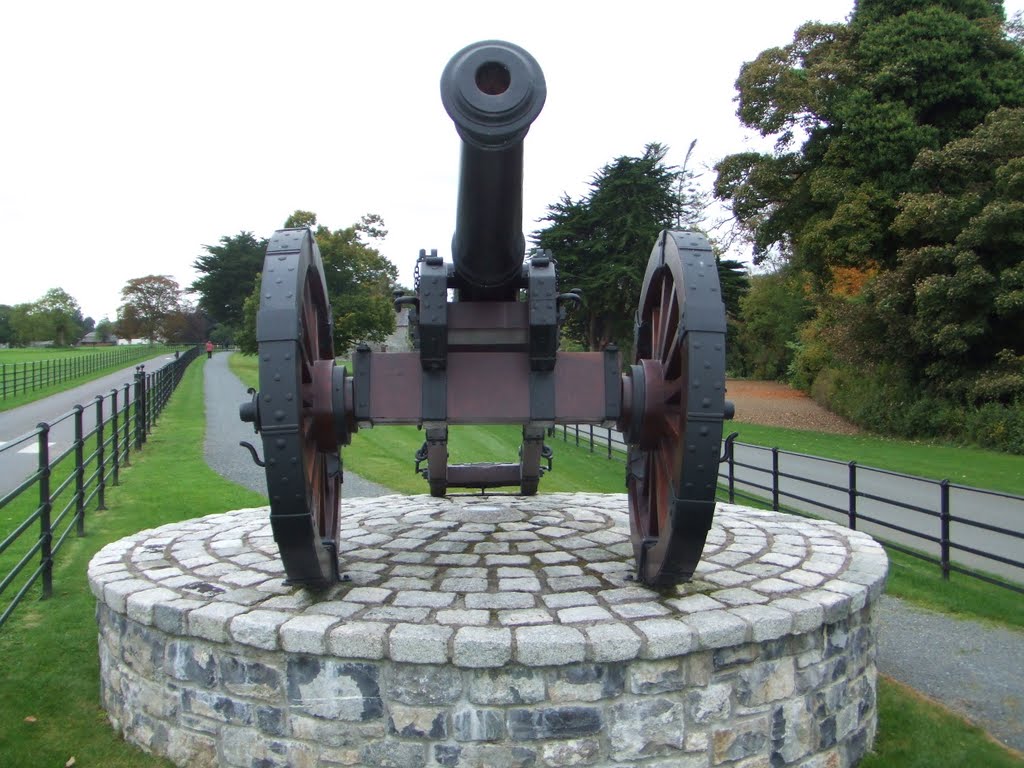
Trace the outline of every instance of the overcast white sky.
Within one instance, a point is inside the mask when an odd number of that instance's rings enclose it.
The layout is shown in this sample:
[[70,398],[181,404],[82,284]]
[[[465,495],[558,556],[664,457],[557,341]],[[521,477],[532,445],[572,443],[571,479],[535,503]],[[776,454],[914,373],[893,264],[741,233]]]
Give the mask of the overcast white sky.
[[[765,48],[790,42],[795,28],[805,20],[843,21],[852,9],[853,0],[727,0],[716,2],[383,2],[298,1],[54,2],[35,0],[0,5],[0,104],[0,216],[4,245],[0,303],[31,302],[58,285],[78,299],[86,316],[114,318],[126,280],[151,274],[168,274],[186,288],[196,277],[191,265],[206,245],[243,230],[268,237],[295,208],[313,210],[332,229],[352,224],[366,211],[382,214],[390,233],[381,247],[409,284],[418,248],[435,248],[447,258],[453,228],[459,141],[439,99],[439,76],[450,56],[467,43],[490,38],[507,39],[531,51],[546,72],[548,103],[527,137],[524,231],[533,232],[547,205],[566,192],[578,197],[593,172],[616,156],[639,154],[651,140],[671,146],[670,162],[681,163],[690,140],[697,139],[696,163],[709,165],[723,155],[764,143],[738,126],[733,85],[740,66]],[[1024,0],[1009,0],[1008,15],[1024,6]]]

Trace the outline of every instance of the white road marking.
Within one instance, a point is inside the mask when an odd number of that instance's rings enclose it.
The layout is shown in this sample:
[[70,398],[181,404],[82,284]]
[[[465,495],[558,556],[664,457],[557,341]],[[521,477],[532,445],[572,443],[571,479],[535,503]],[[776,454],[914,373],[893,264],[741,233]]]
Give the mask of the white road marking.
[[[39,448],[38,441],[34,441],[26,447],[16,452],[20,454],[39,454]],[[49,448],[57,444],[54,442],[48,442]]]

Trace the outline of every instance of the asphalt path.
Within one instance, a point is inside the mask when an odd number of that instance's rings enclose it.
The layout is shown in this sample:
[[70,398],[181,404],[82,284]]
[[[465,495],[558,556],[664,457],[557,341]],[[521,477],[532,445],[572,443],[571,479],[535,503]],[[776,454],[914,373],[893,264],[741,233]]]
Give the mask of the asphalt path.
[[[941,486],[938,481],[917,478],[857,465],[855,472],[855,487],[859,495],[856,499],[856,528],[880,539],[904,545],[939,558]],[[951,485],[949,492],[950,539],[954,544],[951,554],[953,562],[1024,583],[1024,568],[970,553],[966,548],[1019,562],[1024,560],[1024,500],[1016,496]],[[778,460],[780,501],[782,505],[849,525],[850,469],[848,463],[780,451]],[[772,452],[769,448],[735,445],[736,477],[747,481],[735,483],[737,490],[771,499]],[[997,528],[1016,533],[1019,537],[991,529]],[[727,468],[723,463],[720,473],[724,481]]]
[[[103,396],[104,419],[109,418],[111,405],[111,390],[118,390],[118,409],[124,408],[124,385],[133,383],[136,366],[142,364],[150,374],[173,360],[175,356],[163,354],[134,364],[119,371],[87,382],[76,387],[0,413],[0,497],[15,488],[38,468],[39,441],[37,425],[44,422],[51,425],[48,442],[51,459],[72,446],[75,438],[73,410],[77,404],[83,406],[83,434],[88,434],[96,425],[96,397]],[[128,386],[130,403],[134,387]]]

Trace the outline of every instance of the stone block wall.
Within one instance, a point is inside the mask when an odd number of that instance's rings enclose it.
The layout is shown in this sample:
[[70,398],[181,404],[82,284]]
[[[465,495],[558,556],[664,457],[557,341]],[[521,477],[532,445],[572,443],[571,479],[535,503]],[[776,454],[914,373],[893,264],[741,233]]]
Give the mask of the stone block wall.
[[[318,597],[282,585],[265,548],[266,510],[246,511],[146,532],[104,549],[90,565],[90,581],[97,596],[103,703],[115,728],[129,740],[180,765],[267,768],[274,766],[526,767],[597,766],[679,768],[842,768],[855,765],[873,743],[877,714],[872,606],[885,576],[884,553],[869,538],[836,526],[734,507],[720,512],[706,558],[694,583],[660,594],[629,582],[628,574],[598,552],[589,569],[560,536],[524,533],[570,526],[574,509],[598,510],[608,523],[581,532],[606,551],[628,540],[621,516],[623,497],[591,498],[557,495],[473,509],[472,501],[366,499],[346,504],[363,507],[372,542],[349,550],[351,583]],[[387,547],[403,536],[377,540],[388,519],[415,516],[406,534],[447,516],[458,523],[434,530],[459,533],[476,526],[483,536],[461,547],[459,563],[427,572],[431,558],[409,558],[431,545]],[[390,555],[369,554],[370,571],[359,571],[357,554],[378,546]],[[544,565],[484,561],[483,557],[528,557]],[[544,515],[520,516],[518,505],[544,504]],[[251,562],[238,570],[218,564],[217,559]],[[485,574],[459,572],[480,566]]]

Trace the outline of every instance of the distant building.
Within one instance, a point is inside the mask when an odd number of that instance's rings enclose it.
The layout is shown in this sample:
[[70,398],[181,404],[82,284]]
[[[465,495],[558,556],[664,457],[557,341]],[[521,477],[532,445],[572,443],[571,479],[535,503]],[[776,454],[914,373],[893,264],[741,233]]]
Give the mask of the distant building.
[[85,335],[79,342],[80,346],[113,346],[119,344],[119,339],[114,336],[109,336],[105,338],[96,331],[91,331]]
[[403,305],[400,311],[396,313],[396,329],[383,343],[369,345],[372,350],[378,352],[399,352],[410,351],[412,346],[409,334],[409,319],[410,305]]

